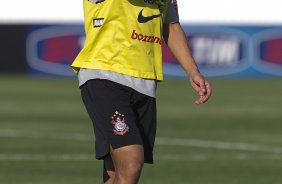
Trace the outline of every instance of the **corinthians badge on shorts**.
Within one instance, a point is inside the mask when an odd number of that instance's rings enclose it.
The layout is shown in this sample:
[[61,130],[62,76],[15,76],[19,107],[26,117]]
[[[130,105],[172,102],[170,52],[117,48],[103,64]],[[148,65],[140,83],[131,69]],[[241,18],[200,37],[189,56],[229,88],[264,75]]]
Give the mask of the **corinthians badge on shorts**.
[[112,124],[114,125],[114,129],[113,130],[116,135],[122,135],[126,134],[129,130],[129,126],[127,125],[126,120],[123,114],[122,114],[117,111],[116,111],[112,118]]

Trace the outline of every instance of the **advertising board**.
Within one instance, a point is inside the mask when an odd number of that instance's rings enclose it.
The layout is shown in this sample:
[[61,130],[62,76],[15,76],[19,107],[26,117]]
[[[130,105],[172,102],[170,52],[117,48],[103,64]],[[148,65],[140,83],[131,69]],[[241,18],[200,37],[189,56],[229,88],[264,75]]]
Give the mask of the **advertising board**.
[[[282,26],[264,26],[230,25],[183,25],[191,51],[200,69],[204,75],[211,77],[246,77],[269,76],[282,76]],[[85,39],[83,25],[31,25],[27,27],[26,49],[27,61],[30,73],[37,73],[64,76],[75,76],[70,65],[83,46]],[[163,63],[164,73],[166,77],[172,77],[181,78],[187,76],[166,45],[163,43]]]

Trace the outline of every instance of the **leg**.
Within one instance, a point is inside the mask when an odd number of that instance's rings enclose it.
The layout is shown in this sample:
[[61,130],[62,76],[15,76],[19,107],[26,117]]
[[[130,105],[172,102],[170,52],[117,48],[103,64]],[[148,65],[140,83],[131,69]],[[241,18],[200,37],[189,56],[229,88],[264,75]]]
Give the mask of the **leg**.
[[[118,84],[107,80],[90,80],[82,86],[81,91],[84,103],[93,123],[95,138],[96,159],[102,159],[109,154],[109,145],[113,145],[114,149],[110,148],[110,153],[111,159],[107,158],[105,160],[105,184],[136,184],[139,179],[144,161],[144,155],[143,140],[139,127],[136,123],[138,122],[136,113],[133,108],[132,102],[135,101],[132,97],[133,89]],[[152,159],[146,162],[152,162]]]
[[144,155],[143,146],[141,145],[129,145],[131,146],[127,146],[116,149],[111,149],[110,153],[115,167],[115,175],[114,184],[137,184],[140,177],[140,176],[144,161]]
[[115,176],[115,170],[112,159],[110,155],[109,155],[105,157],[104,160],[103,176],[103,183],[108,184],[112,184],[114,182]]

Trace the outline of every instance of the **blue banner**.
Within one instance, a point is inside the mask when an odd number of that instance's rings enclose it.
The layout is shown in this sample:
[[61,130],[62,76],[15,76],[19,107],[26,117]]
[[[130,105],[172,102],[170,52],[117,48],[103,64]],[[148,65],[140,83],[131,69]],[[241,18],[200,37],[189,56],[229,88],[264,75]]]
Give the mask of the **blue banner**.
[[[222,25],[218,26],[212,25],[183,25],[183,28],[186,33],[190,48],[195,59],[200,69],[204,75],[211,77],[246,77],[269,76],[275,76],[282,77],[282,26],[272,26]],[[26,41],[27,51],[27,61],[30,73],[35,73],[65,76],[75,76],[70,65],[82,47],[85,39],[84,30],[82,25],[30,25],[27,29],[27,37]],[[170,52],[166,45],[163,43],[163,59],[164,73],[166,77],[186,77],[185,73],[177,61]]]
[[27,28],[28,32],[26,40],[26,53],[29,72],[33,74],[45,74],[63,76],[75,76],[70,66],[73,61],[83,46],[85,38],[83,26],[79,25],[34,25]]

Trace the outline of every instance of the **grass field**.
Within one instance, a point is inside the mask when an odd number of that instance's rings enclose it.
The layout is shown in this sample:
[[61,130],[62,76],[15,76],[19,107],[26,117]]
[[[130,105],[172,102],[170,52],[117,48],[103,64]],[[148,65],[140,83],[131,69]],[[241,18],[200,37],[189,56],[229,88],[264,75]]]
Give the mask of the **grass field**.
[[[155,164],[145,166],[140,183],[145,184],[282,184],[282,80],[213,80],[213,97],[208,103],[202,106],[197,106],[193,103],[196,96],[188,86],[186,81],[168,80],[160,84],[158,90],[158,137],[155,149]],[[101,162],[94,160],[92,125],[81,101],[76,79],[34,78],[22,76],[0,76],[0,184],[97,184],[101,182]]]

